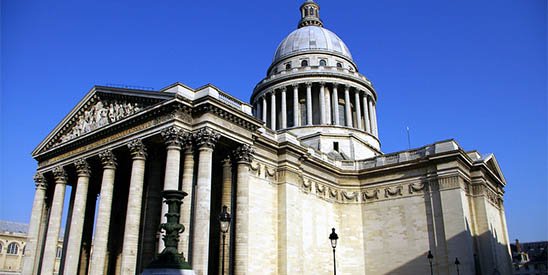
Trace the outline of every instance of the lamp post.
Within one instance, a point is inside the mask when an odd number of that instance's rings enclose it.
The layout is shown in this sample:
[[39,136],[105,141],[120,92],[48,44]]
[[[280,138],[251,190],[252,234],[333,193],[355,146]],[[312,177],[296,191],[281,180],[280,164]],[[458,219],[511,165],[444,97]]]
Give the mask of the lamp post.
[[431,252],[429,249],[427,257],[429,261],[430,269],[430,274],[433,275],[432,261],[434,257]]
[[335,228],[332,228],[332,232],[329,236],[329,237],[333,251],[333,259],[334,271],[334,275],[336,275],[336,262],[335,251],[337,244],[338,236],[335,232]]
[[459,262],[458,257],[456,257],[454,264],[456,265],[457,275],[460,275],[459,267],[460,263],[460,260]]
[[231,219],[230,213],[227,212],[227,206],[223,205],[221,213],[219,214],[220,228],[220,229],[222,233],[222,259],[221,266],[222,264],[221,274],[225,275],[224,274],[225,254],[225,244],[226,234],[229,230]]

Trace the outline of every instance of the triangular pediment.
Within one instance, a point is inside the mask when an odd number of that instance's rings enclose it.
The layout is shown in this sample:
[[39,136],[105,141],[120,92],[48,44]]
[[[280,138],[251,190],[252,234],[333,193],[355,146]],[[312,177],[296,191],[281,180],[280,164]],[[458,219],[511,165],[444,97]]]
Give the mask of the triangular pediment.
[[483,161],[489,170],[505,184],[506,184],[506,181],[498,163],[498,162],[495,157],[494,154],[490,154],[483,158]]
[[34,156],[100,130],[111,125],[125,120],[137,115],[151,106],[157,103],[174,97],[172,95],[153,91],[133,90],[118,88],[94,86],[88,93],[69,113],[39,145],[32,153]]

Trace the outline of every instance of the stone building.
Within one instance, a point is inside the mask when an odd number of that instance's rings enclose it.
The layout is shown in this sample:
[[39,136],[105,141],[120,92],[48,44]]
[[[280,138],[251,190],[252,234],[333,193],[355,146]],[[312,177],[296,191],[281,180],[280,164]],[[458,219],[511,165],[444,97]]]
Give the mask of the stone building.
[[38,164],[35,195],[24,267],[24,274],[52,274],[64,200],[70,185],[69,216],[61,267],[64,274],[138,274],[162,248],[156,231],[166,211],[160,196],[162,190],[179,189],[188,193],[181,211],[182,222],[186,227],[180,238],[180,250],[198,274],[220,274],[221,248],[218,214],[226,204],[233,217],[226,247],[225,265],[229,274],[333,274],[332,251],[328,238],[333,227],[340,236],[336,250],[339,274],[428,274],[430,267],[426,256],[429,250],[433,255],[432,267],[435,274],[455,274],[454,259],[459,257],[461,274],[511,274],[512,268],[503,203],[505,180],[494,156],[463,150],[454,139],[437,142],[412,150],[390,153],[381,152],[376,107],[379,98],[370,80],[361,73],[348,48],[337,35],[323,27],[318,3],[308,0],[300,6],[301,19],[297,29],[281,42],[265,78],[256,85],[248,105],[211,84],[195,89],[176,83],[157,91],[94,86],[32,153]]

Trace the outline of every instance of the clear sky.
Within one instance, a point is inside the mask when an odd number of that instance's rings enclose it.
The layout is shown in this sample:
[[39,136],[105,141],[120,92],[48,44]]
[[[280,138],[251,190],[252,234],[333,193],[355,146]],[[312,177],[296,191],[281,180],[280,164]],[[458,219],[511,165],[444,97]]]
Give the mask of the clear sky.
[[[377,113],[383,152],[392,152],[407,149],[406,125],[410,127],[412,148],[453,137],[465,149],[495,154],[507,180],[505,206],[510,238],[528,241],[548,239],[547,89],[546,0],[503,0],[497,1],[475,0],[451,1],[425,0],[405,1],[352,0],[346,1],[318,0],[325,27],[335,32],[346,42],[361,72],[373,81],[379,97]],[[0,219],[28,222],[34,193],[33,176],[37,166],[30,153],[94,85],[125,84],[158,89],[178,81],[195,88],[210,83],[247,102],[255,85],[264,77],[279,42],[297,26],[301,1],[118,1],[49,1],[3,0],[1,9],[0,173]]]

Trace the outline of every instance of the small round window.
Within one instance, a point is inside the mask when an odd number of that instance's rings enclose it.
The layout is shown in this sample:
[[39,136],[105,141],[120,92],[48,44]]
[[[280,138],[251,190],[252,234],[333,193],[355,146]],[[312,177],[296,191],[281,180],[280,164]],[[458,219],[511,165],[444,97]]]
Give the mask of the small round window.
[[304,67],[308,66],[308,61],[306,60],[302,60],[301,62],[301,66]]
[[285,66],[286,71],[287,70],[291,69],[291,63],[287,63]]
[[326,66],[326,61],[322,59],[321,61],[320,59],[319,65],[322,66]]
[[342,63],[339,62],[335,65],[339,68],[342,68]]

